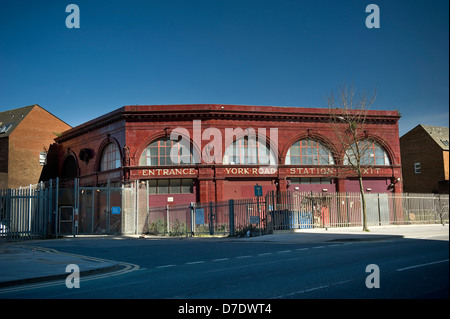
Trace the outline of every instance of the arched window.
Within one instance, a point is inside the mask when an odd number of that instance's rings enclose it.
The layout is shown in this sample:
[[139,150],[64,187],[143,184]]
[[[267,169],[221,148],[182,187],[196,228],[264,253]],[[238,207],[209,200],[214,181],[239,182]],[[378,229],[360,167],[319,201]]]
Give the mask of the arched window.
[[115,169],[121,167],[121,161],[120,152],[118,147],[116,143],[110,142],[103,150],[103,151],[100,164],[100,171],[105,171]]
[[65,158],[63,165],[61,177],[64,179],[70,179],[74,178],[78,176],[78,168],[76,160],[74,156],[70,155]]
[[[160,138],[150,143],[143,151],[140,158],[139,163],[140,166],[154,166],[177,165],[184,165],[195,164],[193,157],[193,153],[191,151],[185,152],[188,148],[192,149],[191,145],[183,147],[181,142],[176,141],[169,138]],[[172,152],[172,158],[171,155],[171,150]]]
[[307,138],[307,139],[298,140],[291,146],[287,153],[285,163],[287,165],[334,165],[334,159],[332,153],[324,144],[319,141],[312,139]]
[[[372,140],[366,139],[358,141],[358,147],[360,155],[360,165],[390,165],[390,160],[388,155],[385,149],[378,143]],[[358,153],[356,143],[354,143],[346,150],[344,161],[344,165],[355,164],[358,157]]]
[[259,141],[253,138],[249,138],[246,136],[236,140],[230,145],[229,145],[224,154],[223,160],[223,164],[233,164],[240,165],[238,164],[255,165],[272,165],[276,164],[276,160],[277,156],[271,151],[270,146],[266,143]]

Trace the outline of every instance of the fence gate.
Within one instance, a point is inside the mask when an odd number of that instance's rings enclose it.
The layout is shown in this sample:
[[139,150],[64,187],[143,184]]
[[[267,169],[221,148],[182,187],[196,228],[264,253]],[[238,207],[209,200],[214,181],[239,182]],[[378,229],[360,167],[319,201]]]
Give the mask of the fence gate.
[[72,206],[61,206],[60,205],[58,214],[59,225],[59,229],[58,233],[62,235],[70,235],[74,234],[74,207]]
[[121,233],[122,229],[122,188],[102,187],[80,187],[79,190],[78,205],[79,209],[77,234],[114,234]]
[[367,225],[387,225],[390,223],[389,216],[390,216],[389,211],[388,194],[365,194],[366,203],[367,221]]

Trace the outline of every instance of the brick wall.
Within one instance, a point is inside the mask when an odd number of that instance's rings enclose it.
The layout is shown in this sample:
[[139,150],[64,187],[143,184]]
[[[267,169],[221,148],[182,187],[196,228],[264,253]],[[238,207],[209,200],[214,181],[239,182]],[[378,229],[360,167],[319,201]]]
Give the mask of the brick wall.
[[[119,121],[108,125],[92,130],[75,138],[72,138],[60,144],[58,148],[58,164],[59,176],[62,177],[62,169],[67,156],[72,156],[75,158],[79,172],[79,176],[85,176],[84,181],[84,185],[94,185],[107,182],[108,176],[102,178],[103,174],[97,174],[99,171],[99,165],[103,149],[108,143],[112,142],[117,144],[121,153],[122,158],[123,156],[123,147],[126,145],[125,140],[125,121]],[[93,157],[84,161],[80,159],[80,151],[83,149],[89,149]],[[119,176],[111,179],[111,181],[117,181],[122,179],[122,173],[120,172]]]
[[[417,193],[429,193],[438,192],[439,189],[438,182],[445,179],[445,175],[443,161],[443,149],[419,126],[418,126],[400,138],[400,146],[402,158],[402,171],[404,188],[404,192]],[[414,163],[420,163],[420,174],[416,174],[414,168]]]
[[443,151],[443,155],[444,171],[444,179],[448,181],[449,179],[449,151]]
[[7,188],[8,188],[8,148],[9,141],[8,137],[2,137],[4,138],[0,138],[0,189]]
[[8,188],[16,188],[20,186],[25,186],[38,183],[43,169],[39,162],[39,152],[49,150],[50,146],[54,141],[58,134],[70,128],[70,126],[54,116],[41,107],[36,105],[20,123],[9,136],[9,150],[8,173],[9,177]]

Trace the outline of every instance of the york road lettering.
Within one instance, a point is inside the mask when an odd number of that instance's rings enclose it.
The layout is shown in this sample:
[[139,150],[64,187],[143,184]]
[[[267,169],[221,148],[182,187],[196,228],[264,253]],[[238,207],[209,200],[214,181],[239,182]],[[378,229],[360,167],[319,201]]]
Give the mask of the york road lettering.
[[226,174],[231,175],[258,175],[275,174],[277,173],[277,169],[272,167],[268,167],[250,168],[245,168],[239,167],[241,168],[224,168]]

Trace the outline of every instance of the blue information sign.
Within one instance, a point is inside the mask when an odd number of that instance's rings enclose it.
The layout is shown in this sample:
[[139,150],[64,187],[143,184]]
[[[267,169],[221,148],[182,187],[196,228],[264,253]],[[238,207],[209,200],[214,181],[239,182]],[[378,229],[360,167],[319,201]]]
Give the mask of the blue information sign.
[[262,196],[262,186],[259,186],[257,183],[254,187],[254,192],[255,196]]
[[195,223],[198,225],[203,225],[204,223],[204,210],[203,208],[201,209],[195,209]]
[[111,208],[111,214],[120,214],[121,212],[121,207],[119,206],[114,206],[112,207]]

